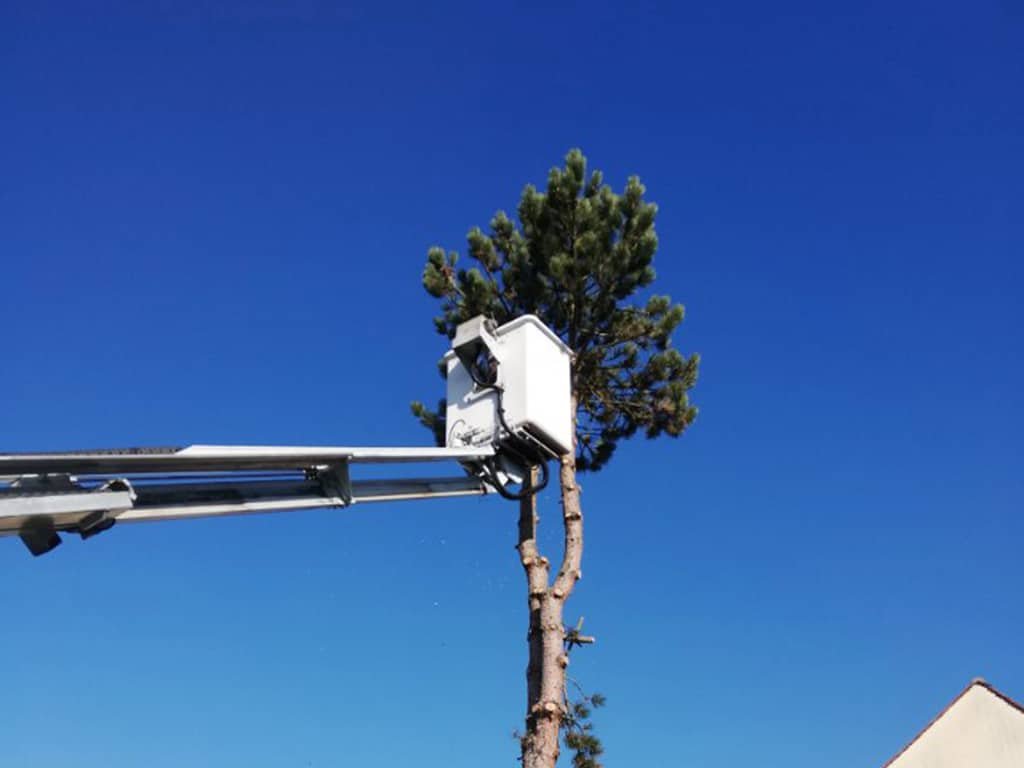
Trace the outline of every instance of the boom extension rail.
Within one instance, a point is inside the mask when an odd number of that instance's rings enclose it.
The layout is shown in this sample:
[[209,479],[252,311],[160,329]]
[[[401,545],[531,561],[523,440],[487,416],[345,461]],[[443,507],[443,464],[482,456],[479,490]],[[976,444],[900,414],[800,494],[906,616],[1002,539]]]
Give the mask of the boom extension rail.
[[[385,448],[212,446],[196,445],[178,449],[165,448],[40,454],[0,454],[0,536],[18,535],[34,555],[44,554],[60,544],[60,532],[74,532],[86,539],[118,523],[291,511],[324,507],[343,508],[356,503],[456,497],[485,494],[489,488],[479,474],[479,465],[495,457],[493,447],[455,448]],[[455,461],[464,471],[461,476],[353,480],[349,474],[352,464],[417,464]]]

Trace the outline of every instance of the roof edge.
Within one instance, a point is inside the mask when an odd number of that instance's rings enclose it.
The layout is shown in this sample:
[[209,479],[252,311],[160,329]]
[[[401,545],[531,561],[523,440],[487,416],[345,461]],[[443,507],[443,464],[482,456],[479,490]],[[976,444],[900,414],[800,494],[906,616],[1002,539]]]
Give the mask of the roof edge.
[[901,749],[886,762],[881,768],[888,768],[900,757],[905,753],[929,730],[962,698],[974,687],[982,687],[1019,712],[1024,714],[1024,706],[1000,691],[982,677],[976,677],[964,688]]
[[967,689],[976,685],[984,688],[994,695],[1019,712],[1024,714],[1024,704],[1018,702],[1009,696],[999,690],[982,678],[975,678]]

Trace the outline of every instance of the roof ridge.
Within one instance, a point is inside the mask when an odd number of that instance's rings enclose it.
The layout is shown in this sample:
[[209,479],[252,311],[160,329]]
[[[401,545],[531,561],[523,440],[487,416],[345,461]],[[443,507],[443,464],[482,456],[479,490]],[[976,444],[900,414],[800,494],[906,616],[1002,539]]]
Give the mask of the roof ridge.
[[972,687],[977,685],[986,689],[993,694],[1018,711],[1024,714],[1024,705],[1010,697],[982,678],[978,677],[973,679],[968,688]]

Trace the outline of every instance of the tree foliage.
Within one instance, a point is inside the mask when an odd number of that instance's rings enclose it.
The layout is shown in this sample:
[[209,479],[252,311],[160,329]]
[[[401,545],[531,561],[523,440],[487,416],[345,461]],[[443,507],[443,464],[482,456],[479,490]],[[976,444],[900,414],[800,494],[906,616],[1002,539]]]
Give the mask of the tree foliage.
[[591,720],[593,710],[604,706],[605,700],[601,694],[596,693],[587,695],[580,691],[577,699],[569,701],[567,696],[566,713],[563,723],[563,740],[567,748],[573,751],[572,762],[573,768],[602,768],[600,758],[603,753],[603,746],[599,737],[595,734]]
[[[501,210],[492,218],[487,232],[475,227],[468,234],[469,267],[460,266],[458,253],[437,247],[430,248],[422,278],[425,289],[441,302],[441,312],[435,319],[436,331],[451,338],[458,324],[480,313],[502,323],[524,314],[536,314],[573,349],[572,382],[577,411],[577,468],[597,470],[609,461],[619,441],[641,431],[648,437],[681,435],[698,413],[687,397],[698,376],[698,355],[684,356],[671,345],[671,336],[684,318],[684,307],[659,294],[636,300],[655,279],[653,259],[659,243],[655,230],[656,205],[644,200],[645,189],[636,176],[629,179],[621,195],[613,192],[596,169],[588,175],[584,154],[574,149],[566,155],[564,167],[551,169],[544,192],[530,185],[523,190],[517,211],[518,224]],[[436,413],[414,402],[413,413],[444,443],[444,402]]]

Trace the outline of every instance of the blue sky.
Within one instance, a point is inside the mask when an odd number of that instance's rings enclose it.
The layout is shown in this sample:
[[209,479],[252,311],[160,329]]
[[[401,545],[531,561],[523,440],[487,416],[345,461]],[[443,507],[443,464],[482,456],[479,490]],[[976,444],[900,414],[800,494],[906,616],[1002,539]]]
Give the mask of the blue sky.
[[[576,654],[572,674],[610,700],[598,719],[610,766],[879,766],[976,674],[1024,698],[1020,580],[1024,363],[1020,352],[1024,182],[1024,15],[1015,2],[781,3],[402,6],[259,2],[190,4],[175,1],[101,6],[10,1],[0,11],[0,327],[7,329],[0,375],[0,450],[196,443],[426,444],[407,402],[441,395],[434,364],[444,349],[418,278],[428,245],[455,247],[577,145],[617,188],[636,172],[659,207],[658,288],[688,306],[677,346],[703,354],[698,423],[680,441],[633,442],[583,487],[588,523],[584,576],[567,614],[583,615],[599,643]],[[40,766],[513,766],[523,705],[525,601],[511,505],[491,498],[123,528],[33,560],[16,540],[1,541],[0,734],[4,764]],[[552,535],[557,499],[544,493],[541,514]]]

